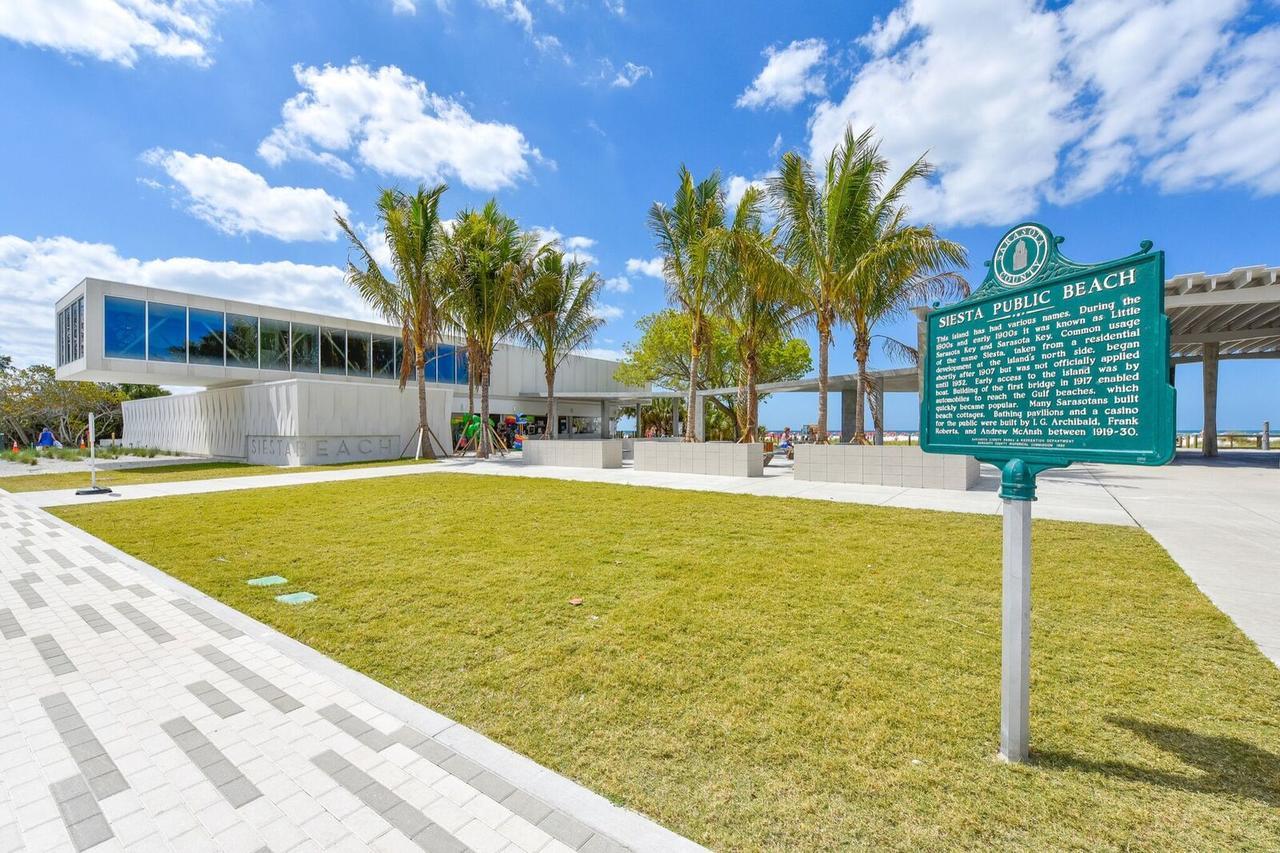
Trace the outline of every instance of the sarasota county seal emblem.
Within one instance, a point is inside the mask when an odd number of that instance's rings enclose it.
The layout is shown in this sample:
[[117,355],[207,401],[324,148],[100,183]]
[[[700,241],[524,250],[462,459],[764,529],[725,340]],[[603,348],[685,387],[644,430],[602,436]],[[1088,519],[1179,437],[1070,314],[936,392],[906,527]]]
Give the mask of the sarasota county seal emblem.
[[1005,287],[1018,287],[1034,279],[1043,269],[1049,258],[1050,242],[1049,236],[1043,228],[1033,224],[1025,224],[1017,227],[1008,232],[997,246],[992,263],[992,271],[996,280]]

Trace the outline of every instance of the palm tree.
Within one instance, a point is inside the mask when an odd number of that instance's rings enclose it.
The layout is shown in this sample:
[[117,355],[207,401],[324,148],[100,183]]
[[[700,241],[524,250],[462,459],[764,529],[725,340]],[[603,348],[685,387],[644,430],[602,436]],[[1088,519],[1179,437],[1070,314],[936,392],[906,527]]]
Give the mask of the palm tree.
[[427,353],[435,350],[443,320],[442,309],[444,283],[438,269],[444,235],[439,216],[439,201],[448,186],[442,183],[429,189],[421,185],[413,195],[394,189],[383,189],[377,201],[378,217],[390,255],[392,277],[388,278],[366,245],[343,216],[335,214],[337,222],[364,266],[358,266],[348,257],[345,279],[386,322],[401,326],[402,354],[399,376],[399,386],[402,392],[411,374],[417,377],[419,426],[417,456],[434,457],[429,438],[434,440],[444,453],[449,452],[432,433],[428,424],[424,370]]
[[848,129],[843,143],[828,157],[821,183],[808,162],[794,151],[784,154],[778,175],[768,180],[768,193],[778,213],[783,255],[802,284],[807,318],[816,326],[819,350],[817,435],[824,441],[827,434],[829,354],[833,331],[842,305],[847,304],[852,288],[852,278],[868,228],[867,216],[887,168],[887,161],[879,155],[870,130],[857,137]]
[[530,278],[538,253],[534,251],[534,238],[522,232],[514,219],[500,211],[495,200],[490,200],[480,211],[468,210],[460,212],[448,241],[450,259],[445,265],[453,280],[444,304],[448,322],[467,342],[471,370],[479,388],[481,428],[477,452],[478,458],[487,458],[492,448],[492,428],[489,418],[489,393],[494,353],[499,342],[513,332],[517,318],[517,296]]
[[534,266],[527,286],[518,296],[518,315],[514,336],[541,354],[548,396],[547,411],[547,438],[556,439],[558,421],[556,413],[555,380],[558,366],[570,352],[586,344],[605,323],[596,312],[595,300],[603,284],[597,274],[587,272],[586,264],[576,260],[566,260],[564,253],[553,248],[541,252]]
[[[922,159],[915,162],[878,202],[871,213],[876,226],[860,260],[845,318],[854,331],[854,354],[859,375],[853,441],[866,443],[864,398],[871,384],[867,364],[873,337],[881,337],[886,352],[891,356],[917,363],[920,355],[915,347],[885,335],[873,335],[876,323],[902,316],[911,306],[928,304],[932,300],[968,295],[969,287],[964,278],[954,270],[967,264],[967,253],[962,245],[939,236],[931,225],[917,226],[905,224],[908,209],[900,202],[901,192],[911,180],[928,177],[932,169]],[[872,395],[872,417],[877,434],[883,430],[883,413],[880,395]]]
[[725,296],[720,312],[737,344],[740,363],[739,426],[740,440],[748,443],[757,440],[759,400],[757,389],[761,352],[766,345],[785,339],[802,319],[801,296],[795,286],[795,278],[776,255],[774,240],[777,228],[765,233],[762,224],[764,194],[757,187],[749,187],[736,208],[732,226],[724,230],[723,261]]
[[697,184],[687,168],[682,166],[679,175],[679,185],[672,208],[655,201],[650,210],[649,224],[663,259],[668,298],[690,317],[690,377],[687,402],[689,415],[685,428],[685,441],[694,441],[700,358],[710,333],[709,318],[716,310],[722,298],[721,276],[716,264],[718,233],[724,223],[724,203],[718,171]]

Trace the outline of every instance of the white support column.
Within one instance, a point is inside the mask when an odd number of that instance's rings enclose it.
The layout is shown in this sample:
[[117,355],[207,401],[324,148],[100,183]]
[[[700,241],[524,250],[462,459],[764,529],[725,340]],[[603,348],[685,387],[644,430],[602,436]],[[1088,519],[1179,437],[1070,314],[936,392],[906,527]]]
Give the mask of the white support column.
[[680,415],[680,400],[677,398],[672,398],[672,436],[677,438],[682,436],[681,420]]
[[841,433],[840,440],[842,444],[848,444],[853,440],[856,405],[856,390],[851,388],[840,391],[841,405]]
[[696,440],[701,441],[705,441],[705,421],[706,401],[704,395],[698,394],[695,397],[695,410],[692,414],[694,426],[694,432]]
[[1002,649],[1001,726],[1000,756],[1006,761],[1022,763],[1028,761],[1029,727],[1031,530],[1031,501],[1004,499],[1003,505]]
[[600,422],[600,438],[607,439],[612,437],[609,420],[610,420],[610,411],[611,407],[609,401],[601,401]]
[[1203,343],[1203,448],[1202,452],[1205,457],[1213,457],[1218,455],[1217,424],[1217,402],[1218,380],[1219,344],[1215,342]]

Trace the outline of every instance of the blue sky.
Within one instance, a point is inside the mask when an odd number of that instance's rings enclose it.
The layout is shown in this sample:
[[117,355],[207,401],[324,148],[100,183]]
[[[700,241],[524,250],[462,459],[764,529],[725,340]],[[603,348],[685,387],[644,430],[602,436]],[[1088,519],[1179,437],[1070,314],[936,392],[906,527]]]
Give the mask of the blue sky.
[[[356,0],[352,2],[71,0],[40,3],[0,0],[0,78],[6,82],[6,133],[0,135],[0,298],[0,349],[23,362],[51,359],[52,301],[83,276],[101,276],[323,311],[365,313],[340,281],[345,249],[331,225],[335,206],[367,227],[377,187],[445,180],[447,212],[496,196],[523,224],[556,232],[610,280],[598,350],[619,351],[634,335],[634,320],[665,302],[644,217],[652,201],[670,198],[681,162],[700,176],[719,168],[731,195],[774,169],[780,150],[825,155],[845,125],[876,127],[898,166],[927,149],[939,174],[912,199],[915,214],[969,247],[974,283],[1001,232],[1021,219],[1036,218],[1067,238],[1063,251],[1082,262],[1126,254],[1147,238],[1166,251],[1169,274],[1280,264],[1280,7],[1269,0],[1204,2],[935,0],[901,3],[642,3],[635,0]],[[1280,363],[1223,363],[1219,422],[1226,427],[1255,428],[1265,417],[1280,425]],[[814,397],[793,395],[765,402],[765,424],[798,426],[813,419]],[[1178,371],[1179,427],[1199,426],[1199,370]],[[915,398],[891,394],[887,419],[891,428],[915,426]],[[851,371],[850,335],[839,331],[832,372]],[[903,321],[884,330],[910,339],[915,332]]]

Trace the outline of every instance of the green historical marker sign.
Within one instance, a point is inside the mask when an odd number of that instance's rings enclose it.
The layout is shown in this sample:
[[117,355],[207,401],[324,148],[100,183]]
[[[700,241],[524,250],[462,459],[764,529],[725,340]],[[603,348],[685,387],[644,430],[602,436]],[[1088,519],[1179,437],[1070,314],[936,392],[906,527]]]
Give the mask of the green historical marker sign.
[[1026,222],[1010,230],[998,244],[983,285],[965,301],[930,312],[921,419],[921,446],[925,451],[971,455],[1004,468],[1011,459],[1025,462],[1024,482],[1038,470],[1084,461],[1150,465],[1166,464],[1174,454],[1174,391],[1168,382],[1168,323],[1163,310],[1163,254],[1144,242],[1139,253],[1104,263],[1085,266],[1067,259],[1057,249],[1061,241],[1042,225]]
[[1003,509],[1002,659],[1000,756],[1021,763],[1029,758],[1031,507],[1039,471],[1083,461],[1147,465],[1166,464],[1174,455],[1174,390],[1168,383],[1169,336],[1163,301],[1163,252],[1152,252],[1149,240],[1133,255],[1100,264],[1083,265],[1063,257],[1057,249],[1061,241],[1042,225],[1027,222],[1011,229],[999,242],[981,288],[960,303],[932,311],[927,317],[927,347],[921,415],[921,446],[924,451],[970,455],[1001,468]]

